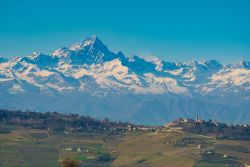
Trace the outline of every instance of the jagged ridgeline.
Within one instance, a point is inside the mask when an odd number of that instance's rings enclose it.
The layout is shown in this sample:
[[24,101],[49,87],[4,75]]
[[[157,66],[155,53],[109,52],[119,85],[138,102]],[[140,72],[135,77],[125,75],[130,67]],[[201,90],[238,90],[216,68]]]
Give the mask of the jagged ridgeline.
[[63,47],[55,51],[50,55],[39,53],[34,53],[30,55],[22,57],[17,57],[10,59],[0,58],[0,108],[15,109],[28,109],[45,112],[48,111],[56,111],[64,113],[76,113],[92,116],[98,118],[108,117],[115,120],[130,121],[136,123],[149,124],[153,125],[158,124],[162,124],[180,117],[184,117],[194,118],[197,113],[204,119],[210,118],[225,122],[236,123],[249,123],[250,119],[250,62],[244,61],[228,65],[222,65],[217,60],[202,61],[198,62],[194,61],[187,63],[176,63],[161,60],[157,58],[150,60],[146,60],[138,56],[127,57],[122,52],[114,53],[99,39],[95,35],[86,39],[82,42],[69,47]]

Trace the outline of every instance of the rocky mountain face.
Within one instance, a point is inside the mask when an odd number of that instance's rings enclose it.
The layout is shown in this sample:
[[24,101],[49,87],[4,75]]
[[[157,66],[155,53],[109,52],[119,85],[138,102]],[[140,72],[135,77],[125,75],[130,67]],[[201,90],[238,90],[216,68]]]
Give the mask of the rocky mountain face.
[[55,51],[50,55],[40,53],[36,53],[23,57],[17,57],[10,59],[0,57],[0,108],[7,108],[30,109],[38,111],[54,111],[70,113],[78,113],[93,116],[99,118],[107,117],[111,119],[147,124],[162,124],[179,117],[194,117],[198,113],[202,119],[213,119],[233,123],[250,123],[250,62],[245,61],[228,65],[222,65],[218,61],[214,60],[196,62],[180,63],[169,62],[158,59],[151,61],[147,61],[139,56],[126,57],[122,52],[114,53],[109,50],[97,36],[93,36],[86,39],[82,42],[69,47],[64,47]]

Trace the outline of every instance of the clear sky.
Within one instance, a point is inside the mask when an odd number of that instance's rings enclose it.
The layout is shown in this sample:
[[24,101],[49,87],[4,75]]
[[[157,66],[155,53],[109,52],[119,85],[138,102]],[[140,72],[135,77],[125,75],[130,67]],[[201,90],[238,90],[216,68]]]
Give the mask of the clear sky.
[[231,63],[235,61],[250,60],[250,0],[38,0],[0,0],[0,56],[8,57],[17,56],[23,56],[34,51],[48,53],[62,46],[69,46],[74,43],[82,41],[84,38],[93,34],[97,35],[111,50],[116,52],[122,50],[126,55],[155,56],[167,60],[181,62],[192,60],[211,59],[216,59],[224,63]]

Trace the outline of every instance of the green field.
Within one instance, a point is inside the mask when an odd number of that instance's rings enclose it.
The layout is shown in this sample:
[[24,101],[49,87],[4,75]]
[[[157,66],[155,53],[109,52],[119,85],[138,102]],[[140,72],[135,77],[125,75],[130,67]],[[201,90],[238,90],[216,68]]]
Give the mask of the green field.
[[66,135],[65,133],[48,134],[46,130],[28,129],[18,127],[14,127],[10,133],[0,134],[0,167],[52,167],[59,166],[59,162],[64,159],[68,158],[76,160],[80,162],[81,166],[95,166],[134,167],[148,167],[152,166],[161,167],[189,167],[193,166],[198,167],[211,167],[242,166],[245,164],[250,164],[250,141],[218,140],[204,136],[184,133],[175,131],[165,132],[128,132],[124,135],[108,136],[101,134],[97,134],[75,133]]

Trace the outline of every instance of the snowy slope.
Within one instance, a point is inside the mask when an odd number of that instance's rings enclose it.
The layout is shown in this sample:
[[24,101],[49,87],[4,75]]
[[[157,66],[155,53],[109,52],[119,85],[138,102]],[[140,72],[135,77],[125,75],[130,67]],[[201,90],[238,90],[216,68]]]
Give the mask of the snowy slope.
[[[63,112],[77,112],[97,116],[107,116],[116,119],[125,119],[131,121],[138,121],[144,123],[152,123],[146,115],[151,115],[150,118],[155,119],[157,124],[169,120],[167,116],[162,120],[160,115],[167,115],[165,111],[171,110],[173,117],[189,116],[187,111],[190,111],[191,116],[195,113],[200,112],[204,112],[204,116],[212,117],[214,112],[218,113],[222,111],[228,110],[228,112],[239,113],[239,117],[238,121],[246,121],[241,114],[243,113],[249,116],[250,92],[250,63],[246,61],[241,62],[230,65],[222,65],[216,60],[182,63],[169,62],[158,59],[150,61],[137,56],[127,57],[121,52],[117,53],[111,52],[96,35],[86,39],[82,42],[69,47],[63,47],[55,51],[51,55],[47,55],[40,53],[36,53],[23,57],[18,57],[10,59],[0,58],[0,91],[2,92],[0,96],[0,105],[16,106],[22,108],[32,108],[40,111],[53,110],[59,110]],[[139,118],[142,107],[146,118],[144,119]],[[116,109],[112,108],[112,103],[106,99],[113,99]],[[211,104],[219,107],[211,109]],[[40,98],[48,99],[53,98],[49,102]],[[78,99],[72,102],[68,99]],[[126,103],[133,105],[134,106],[126,106]],[[89,103],[88,99],[95,99]],[[236,99],[241,102],[234,103]],[[170,103],[173,98],[175,103]],[[144,107],[153,103],[150,107]],[[109,110],[121,110],[116,112]],[[158,97],[164,98],[159,101]],[[217,115],[218,118],[222,116]]]

